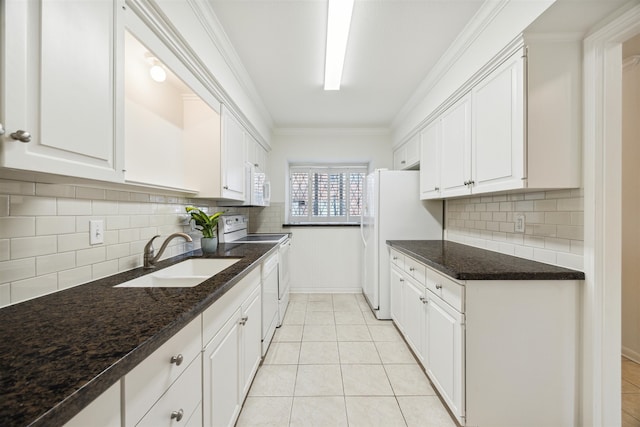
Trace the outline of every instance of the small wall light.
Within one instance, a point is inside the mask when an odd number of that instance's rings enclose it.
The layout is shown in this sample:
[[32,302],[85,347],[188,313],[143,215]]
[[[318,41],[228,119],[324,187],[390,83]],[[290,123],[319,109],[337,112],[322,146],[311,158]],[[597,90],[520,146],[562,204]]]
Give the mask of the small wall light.
[[154,81],[159,82],[163,82],[167,79],[167,74],[161,62],[151,53],[147,52],[145,56],[146,61],[149,63],[150,67],[149,72],[150,76]]

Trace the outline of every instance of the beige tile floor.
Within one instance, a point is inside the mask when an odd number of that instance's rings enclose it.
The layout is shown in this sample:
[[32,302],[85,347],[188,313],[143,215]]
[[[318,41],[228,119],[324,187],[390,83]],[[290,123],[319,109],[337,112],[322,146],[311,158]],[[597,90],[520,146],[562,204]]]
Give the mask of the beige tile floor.
[[640,364],[634,362],[622,356],[622,427],[640,427]]
[[240,427],[249,426],[314,426],[319,427],[342,426],[386,426],[455,427],[454,423],[432,388],[425,374],[390,321],[377,321],[361,295],[351,294],[292,294],[289,308],[282,326],[277,331],[263,363],[259,369],[236,425]]

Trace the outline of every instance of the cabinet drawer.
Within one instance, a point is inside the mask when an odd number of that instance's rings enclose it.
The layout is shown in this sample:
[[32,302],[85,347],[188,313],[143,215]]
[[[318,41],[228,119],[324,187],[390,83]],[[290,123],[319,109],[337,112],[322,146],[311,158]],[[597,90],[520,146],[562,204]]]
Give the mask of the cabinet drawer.
[[426,266],[413,259],[409,257],[405,257],[404,262],[404,269],[410,276],[423,285],[425,284],[426,280]]
[[201,425],[198,419],[202,416],[195,411],[200,407],[201,397],[201,390],[202,366],[200,358],[196,358],[170,388],[166,391],[138,424],[139,427],[151,427],[174,426],[187,424],[194,416],[193,425]]
[[426,284],[428,289],[443,299],[447,303],[457,310],[462,313],[464,312],[464,286],[457,283],[451,279],[431,269],[427,269],[427,280]]
[[390,254],[390,259],[392,263],[393,264],[399,267],[400,269],[404,269],[404,259],[405,259],[404,255],[397,251],[393,249],[391,249]]
[[[186,369],[199,354],[202,348],[201,337],[201,318],[197,317],[125,376],[124,390],[125,408],[125,426],[134,426],[162,395]],[[172,362],[173,357],[179,359]]]

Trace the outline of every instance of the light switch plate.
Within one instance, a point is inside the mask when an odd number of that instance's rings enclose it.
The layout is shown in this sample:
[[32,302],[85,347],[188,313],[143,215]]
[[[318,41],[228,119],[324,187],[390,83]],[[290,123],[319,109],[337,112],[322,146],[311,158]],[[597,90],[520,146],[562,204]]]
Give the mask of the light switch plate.
[[515,216],[515,232],[520,233],[524,233],[525,231],[525,215],[521,214]]
[[90,244],[93,245],[100,244],[104,243],[104,220],[90,220],[89,229],[90,227]]

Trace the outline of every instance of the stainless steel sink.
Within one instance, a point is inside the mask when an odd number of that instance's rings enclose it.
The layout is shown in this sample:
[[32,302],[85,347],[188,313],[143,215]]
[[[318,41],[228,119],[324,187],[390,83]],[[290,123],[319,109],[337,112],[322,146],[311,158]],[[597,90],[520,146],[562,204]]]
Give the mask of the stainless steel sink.
[[189,259],[174,265],[123,283],[115,286],[114,287],[192,287],[196,286],[239,261],[241,259],[235,258],[210,258],[208,259]]

